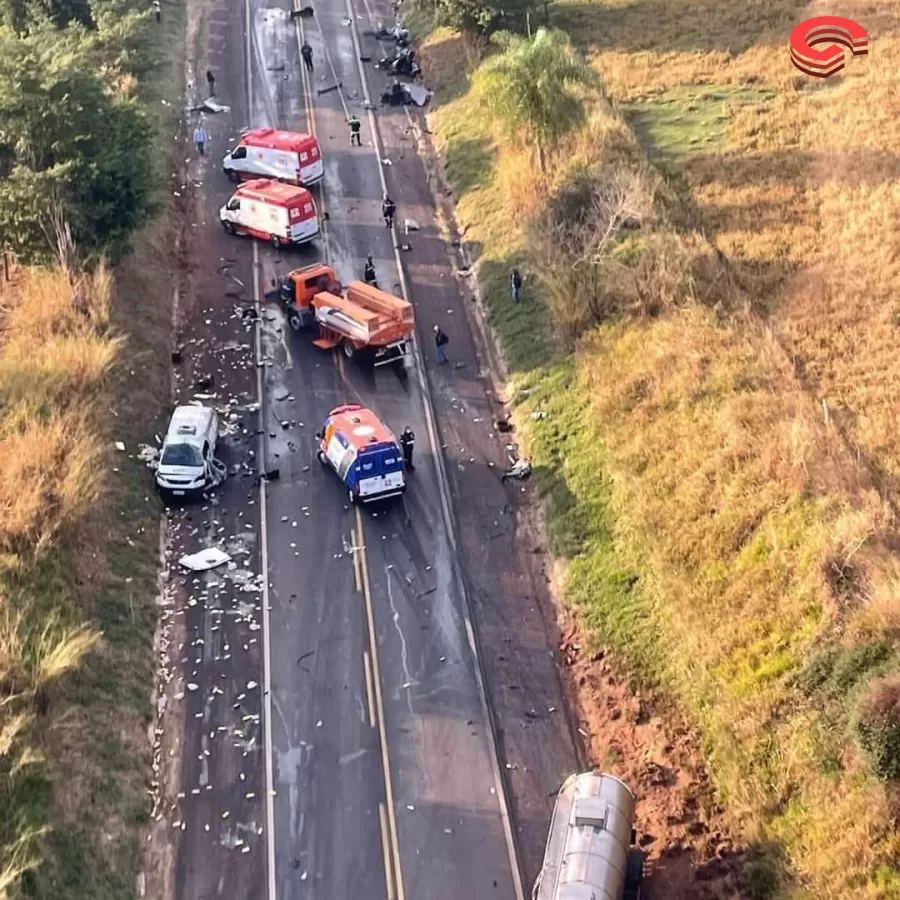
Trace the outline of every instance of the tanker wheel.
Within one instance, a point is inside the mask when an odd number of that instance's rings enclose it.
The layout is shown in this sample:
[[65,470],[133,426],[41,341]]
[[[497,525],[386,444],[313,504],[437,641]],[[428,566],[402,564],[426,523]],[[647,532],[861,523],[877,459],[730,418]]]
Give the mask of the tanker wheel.
[[298,332],[302,330],[303,325],[302,320],[299,314],[295,312],[291,312],[288,316],[288,322],[291,329]]
[[625,876],[626,886],[632,890],[638,888],[643,881],[645,857],[643,851],[636,849],[631,849],[628,854],[626,864],[626,872]]
[[232,235],[235,233],[235,229],[233,223],[227,221],[223,223],[224,230],[229,234]]
[[281,239],[276,235],[272,235],[271,240],[272,245],[275,249],[279,249],[281,245]]
[[353,359],[355,353],[355,349],[352,343],[349,339],[344,339],[341,344],[343,352],[345,357],[349,360]]

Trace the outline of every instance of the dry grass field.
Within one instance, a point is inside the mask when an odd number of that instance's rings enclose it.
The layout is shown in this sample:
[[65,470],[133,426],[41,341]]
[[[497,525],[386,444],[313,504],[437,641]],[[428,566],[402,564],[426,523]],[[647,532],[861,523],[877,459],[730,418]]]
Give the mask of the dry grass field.
[[[547,191],[554,195],[578,165],[630,170],[648,162],[663,179],[641,247],[656,256],[625,285],[632,295],[583,334],[574,353],[550,337],[550,326],[574,314],[537,270],[544,255],[529,222],[546,215],[546,199],[530,176],[531,156],[493,132],[462,69],[466,54],[458,37],[439,30],[426,39],[428,74],[440,88],[431,117],[466,237],[476,256],[489,316],[503,346],[545,499],[553,551],[566,562],[566,594],[597,643],[613,648],[638,679],[687,709],[701,736],[711,774],[733,828],[761,857],[747,876],[748,897],[889,898],[900,896],[899,778],[900,774],[900,563],[896,511],[900,504],[900,451],[897,440],[900,316],[900,71],[888,62],[900,51],[900,23],[895,6],[849,1],[838,11],[869,29],[871,55],[850,59],[844,73],[819,83],[790,66],[786,37],[797,21],[833,10],[777,0],[562,2],[553,5],[552,24],[565,29],[598,69],[610,101],[593,100],[588,125],[557,154]],[[527,272],[521,307],[510,305],[506,281],[513,263]],[[526,414],[539,408],[546,416],[533,423]]]
[[[44,270],[13,269],[13,282],[0,284],[0,721],[0,900],[27,898],[85,898],[113,900],[136,896],[142,829],[149,816],[151,689],[153,685],[160,519],[150,474],[137,455],[140,442],[151,442],[169,400],[171,279],[173,225],[164,215],[134,237],[135,252],[112,271],[102,267],[72,283],[59,268]],[[183,72],[183,16],[175,8],[166,16],[160,37],[169,47],[169,61],[155,81],[141,86],[142,96],[160,110],[159,96],[178,96]],[[168,179],[180,151],[160,153],[161,178]],[[176,130],[178,113],[162,112],[163,135]]]

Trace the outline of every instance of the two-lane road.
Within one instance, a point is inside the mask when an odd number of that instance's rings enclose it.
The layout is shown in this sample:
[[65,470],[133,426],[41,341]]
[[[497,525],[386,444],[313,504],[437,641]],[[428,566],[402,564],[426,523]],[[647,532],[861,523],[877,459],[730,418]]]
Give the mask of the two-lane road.
[[[291,334],[276,304],[264,309],[264,407],[268,468],[279,467],[279,478],[266,489],[274,795],[274,887],[278,900],[374,898],[516,898],[517,890],[499,781],[465,611],[465,600],[442,506],[445,501],[418,372],[369,371],[313,348],[310,335]],[[315,18],[291,20],[286,3],[272,9],[252,0],[247,5],[251,124],[315,131],[320,141],[327,171],[316,198],[328,217],[323,236],[312,249],[279,252],[260,244],[256,252],[261,289],[289,269],[321,258],[331,263],[344,282],[360,277],[366,255],[373,254],[383,287],[401,290],[392,237],[379,218],[384,177],[363,103],[366,90],[357,60],[355,14],[342,0],[315,4]],[[338,480],[315,461],[313,434],[332,407],[348,400],[367,404],[397,432],[409,423],[417,434],[417,464],[405,502],[383,510],[352,510]],[[348,110],[363,119],[363,147],[350,149],[346,121]],[[304,38],[313,46],[316,69],[309,79],[302,70],[298,47]],[[343,89],[317,94],[337,77]]]

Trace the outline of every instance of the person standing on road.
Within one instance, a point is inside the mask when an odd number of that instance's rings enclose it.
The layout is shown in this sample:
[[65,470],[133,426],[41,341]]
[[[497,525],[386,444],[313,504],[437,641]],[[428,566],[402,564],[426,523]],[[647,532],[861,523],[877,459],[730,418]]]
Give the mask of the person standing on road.
[[393,226],[396,209],[396,205],[386,191],[383,196],[382,213],[386,227],[389,229]]
[[415,436],[410,426],[407,425],[401,434],[400,438],[400,442],[403,453],[405,465],[410,471],[414,470],[413,459],[413,452],[415,441]]
[[208,141],[208,134],[205,128],[202,119],[198,124],[194,131],[194,139],[199,155],[204,157],[205,153],[205,146]]
[[160,0],[153,0],[153,8],[155,16],[156,22],[159,23],[161,22],[161,9]]
[[364,283],[377,287],[376,273],[373,258],[370,254],[367,258],[364,269]]
[[520,300],[520,292],[522,284],[522,276],[517,268],[513,268],[510,277],[510,284],[513,302],[513,303],[518,304]]
[[437,351],[439,364],[445,364],[449,361],[446,352],[446,346],[449,342],[449,338],[438,325],[434,325],[435,343]]
[[348,122],[350,133],[350,146],[361,146],[361,124],[359,119],[354,115],[351,116]]
[[212,70],[207,69],[206,74],[206,79],[208,83],[209,93],[210,97],[215,97],[215,77],[211,71]]
[[300,49],[303,62],[308,72],[312,73],[314,69],[312,57],[313,55],[313,51],[310,45],[304,41],[304,42]]

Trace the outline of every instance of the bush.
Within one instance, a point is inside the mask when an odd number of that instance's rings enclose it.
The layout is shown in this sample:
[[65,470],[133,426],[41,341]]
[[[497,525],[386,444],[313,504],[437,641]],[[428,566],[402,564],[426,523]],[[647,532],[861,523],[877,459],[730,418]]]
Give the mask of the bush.
[[900,779],[900,672],[890,676],[873,681],[860,704],[857,726],[858,741],[874,773],[882,780]]

